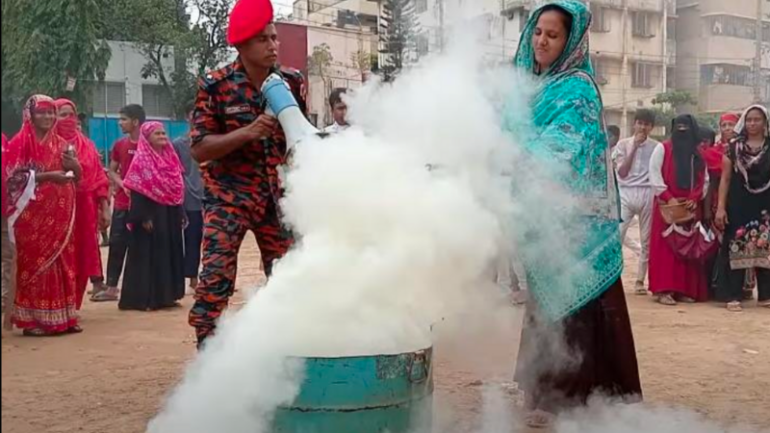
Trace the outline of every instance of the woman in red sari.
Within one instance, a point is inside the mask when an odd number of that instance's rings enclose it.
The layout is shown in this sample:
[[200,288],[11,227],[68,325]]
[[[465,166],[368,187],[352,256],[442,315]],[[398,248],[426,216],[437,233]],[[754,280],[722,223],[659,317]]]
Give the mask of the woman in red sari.
[[740,118],[736,114],[726,113],[720,117],[720,138],[714,143],[703,143],[701,147],[701,153],[708,168],[710,179],[709,195],[714,199],[710,200],[714,214],[716,213],[718,189],[722,172],[722,163],[730,143],[736,136],[734,129]]
[[80,165],[68,148],[66,141],[56,134],[56,107],[53,99],[40,95],[32,97],[25,105],[23,129],[11,142],[9,152],[5,155],[11,174],[9,188],[14,209],[10,222],[17,242],[17,286],[13,323],[28,336],[45,336],[83,332],[78,325],[74,231],[76,190],[74,185],[81,173]]
[[59,98],[56,102],[58,117],[55,132],[74,148],[74,152],[82,168],[82,175],[76,186],[76,211],[74,232],[76,248],[76,262],[77,306],[81,309],[89,278],[96,286],[103,285],[103,276],[101,256],[98,237],[99,230],[103,230],[109,226],[110,217],[109,210],[109,181],[104,170],[94,143],[81,133],[76,105],[71,101]]
[[[709,128],[704,128],[705,134],[701,148],[701,154],[706,164],[709,175],[709,186],[707,194],[707,201],[710,205],[709,209],[704,209],[704,219],[714,231],[719,231],[712,223],[717,211],[718,203],[718,193],[722,171],[723,158],[726,154],[730,141],[735,138],[735,126],[739,119],[737,115],[730,113],[726,113],[721,116],[719,123],[720,132],[719,139],[715,140],[714,131]],[[716,266],[716,256],[706,261],[705,268],[706,276],[709,282],[709,297],[713,298],[716,294],[716,282],[718,278],[718,270]]]
[[677,255],[664,237],[664,233],[669,227],[661,212],[661,204],[671,205],[685,203],[687,207],[695,216],[693,223],[703,218],[703,200],[707,192],[709,183],[707,167],[699,147],[701,143],[699,127],[693,116],[685,115],[675,118],[672,138],[657,147],[652,155],[650,174],[651,182],[656,198],[654,204],[651,241],[650,242],[650,265],[649,269],[650,291],[657,296],[658,302],[664,305],[675,305],[679,302],[689,303],[706,301],[708,297],[708,279],[706,275],[704,263],[696,261],[687,261]]

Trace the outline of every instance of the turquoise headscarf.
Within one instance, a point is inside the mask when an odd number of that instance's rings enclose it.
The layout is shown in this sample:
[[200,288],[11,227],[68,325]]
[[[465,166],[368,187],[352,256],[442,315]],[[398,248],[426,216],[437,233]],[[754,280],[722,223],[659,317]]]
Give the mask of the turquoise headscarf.
[[[527,228],[517,236],[518,249],[527,271],[528,284],[542,316],[554,321],[567,317],[601,295],[619,279],[623,268],[622,249],[620,240],[617,190],[612,170],[603,116],[603,103],[593,75],[589,52],[590,11],[582,2],[575,0],[554,0],[534,11],[523,33],[514,63],[519,68],[534,75],[538,88],[531,102],[532,125],[526,133],[512,123],[509,130],[542,172],[547,172],[549,178],[575,198],[575,208],[561,214],[558,223],[559,242],[551,247],[542,245],[548,237],[542,233],[550,227]],[[565,50],[555,64],[538,75],[533,46],[533,35],[543,7],[558,6],[572,17],[572,27]],[[546,207],[531,210],[537,223],[555,219],[552,214],[560,212]],[[568,260],[555,260],[556,255],[569,255]]]

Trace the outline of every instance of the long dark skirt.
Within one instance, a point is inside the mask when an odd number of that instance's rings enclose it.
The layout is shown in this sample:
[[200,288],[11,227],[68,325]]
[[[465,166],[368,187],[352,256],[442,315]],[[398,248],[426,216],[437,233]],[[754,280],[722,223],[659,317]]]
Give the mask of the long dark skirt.
[[[747,269],[732,269],[731,260],[731,250],[733,246],[738,247],[738,252],[748,253],[750,242],[746,242],[749,238],[748,234],[743,238],[744,242],[733,244],[740,231],[751,234],[753,226],[761,233],[761,227],[766,226],[766,212],[770,211],[770,190],[757,194],[752,193],[746,189],[743,177],[735,172],[731,180],[727,210],[729,222],[724,234],[723,243],[719,256],[716,300],[723,302],[743,301]],[[770,300],[770,269],[757,267],[756,270],[759,298],[760,303]],[[751,173],[758,178],[753,184],[762,185],[769,180],[770,174],[766,171],[761,174],[758,169]],[[735,157],[731,148],[731,157],[735,162]],[[754,244],[758,245],[759,241]]]
[[[183,211],[181,206],[163,206],[138,193],[132,193],[132,206],[129,217],[132,228],[129,238],[129,247],[119,308],[123,310],[138,310],[143,311],[156,310],[175,306],[177,301],[184,297],[185,288],[183,244]],[[153,229],[150,233],[142,226],[145,221],[152,221]]]
[[571,316],[559,323],[547,323],[537,319],[530,310],[523,331],[515,378],[521,389],[525,392],[528,410],[540,410],[556,413],[586,404],[590,396],[599,395],[631,402],[641,401],[642,393],[634,340],[622,282],[618,280],[608,291]]

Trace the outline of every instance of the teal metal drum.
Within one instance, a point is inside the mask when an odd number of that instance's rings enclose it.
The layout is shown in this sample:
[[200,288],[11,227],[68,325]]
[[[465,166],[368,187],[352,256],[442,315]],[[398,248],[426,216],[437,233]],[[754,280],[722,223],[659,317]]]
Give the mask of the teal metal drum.
[[432,374],[432,348],[416,352],[392,355],[340,358],[305,358],[306,375],[298,397],[290,407],[279,408],[274,419],[273,433],[396,433],[429,432],[432,416],[433,379]]

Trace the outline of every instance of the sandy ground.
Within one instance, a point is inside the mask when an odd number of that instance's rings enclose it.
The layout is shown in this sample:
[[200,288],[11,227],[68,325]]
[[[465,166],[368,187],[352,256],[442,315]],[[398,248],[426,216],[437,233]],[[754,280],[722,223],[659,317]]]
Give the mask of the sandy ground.
[[[155,414],[164,396],[179,378],[186,364],[195,353],[193,333],[185,322],[190,303],[189,298],[179,310],[155,313],[118,312],[115,305],[88,304],[83,313],[84,334],[51,339],[31,339],[20,337],[18,333],[2,333],[2,430],[7,433],[142,433],[149,418]],[[721,424],[728,425],[739,423],[761,428],[768,428],[768,398],[770,387],[770,312],[751,307],[741,314],[729,313],[715,304],[662,307],[647,298],[628,295],[646,398],[648,403],[692,409]],[[518,338],[515,324],[482,337],[468,338],[466,344],[438,347],[436,399],[441,431],[470,429],[482,411],[482,391],[485,383],[504,384],[510,381]],[[262,279],[258,269],[258,253],[252,238],[244,245],[239,276],[239,289],[252,287]],[[635,258],[628,254],[627,284],[634,280]]]

